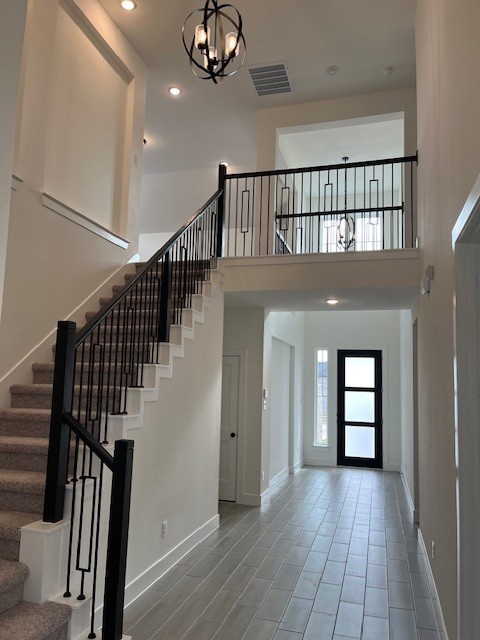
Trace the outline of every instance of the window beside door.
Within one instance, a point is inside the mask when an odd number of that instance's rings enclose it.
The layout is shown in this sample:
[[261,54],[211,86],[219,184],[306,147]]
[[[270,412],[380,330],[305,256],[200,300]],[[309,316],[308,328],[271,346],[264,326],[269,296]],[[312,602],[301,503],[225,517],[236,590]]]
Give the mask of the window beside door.
[[316,374],[315,378],[316,382],[316,406],[314,432],[314,446],[323,447],[329,446],[328,429],[328,350],[324,349],[317,349],[316,358]]

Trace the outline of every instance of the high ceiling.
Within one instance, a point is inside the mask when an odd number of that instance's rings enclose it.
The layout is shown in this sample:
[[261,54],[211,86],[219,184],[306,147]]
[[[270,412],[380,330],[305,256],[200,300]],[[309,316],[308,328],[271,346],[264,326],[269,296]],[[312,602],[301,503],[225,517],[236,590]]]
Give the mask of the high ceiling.
[[[246,66],[286,61],[294,90],[292,94],[257,97],[245,66],[236,76],[226,79],[220,87],[196,78],[191,74],[181,38],[182,25],[189,12],[203,4],[202,0],[137,0],[137,9],[131,12],[122,11],[118,0],[99,0],[149,67],[146,124],[147,146],[145,150],[144,173],[184,170],[214,166],[226,158],[236,167],[255,167],[256,158],[257,110],[297,103],[411,86],[415,83],[414,15],[416,0],[244,0],[231,0],[242,14],[248,50]],[[183,94],[173,99],[166,90],[173,85],[181,86]],[[327,76],[324,68],[336,64],[341,70],[337,76]],[[389,77],[383,73],[385,66],[392,66],[394,70]]]

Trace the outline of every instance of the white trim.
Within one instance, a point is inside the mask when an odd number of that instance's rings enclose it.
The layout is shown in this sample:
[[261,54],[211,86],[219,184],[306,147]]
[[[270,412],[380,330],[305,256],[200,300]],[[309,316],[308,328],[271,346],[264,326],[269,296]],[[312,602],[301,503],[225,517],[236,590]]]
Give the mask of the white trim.
[[[441,634],[442,640],[449,640],[443,614],[437,589],[430,562],[430,560],[422,533],[420,529],[418,529],[418,538],[424,554],[425,554],[427,573],[427,579],[430,595],[432,601],[438,632]],[[467,636],[463,637],[467,640]]]
[[286,468],[279,472],[275,477],[270,480],[269,485],[269,489],[274,489],[281,482],[289,476],[290,472],[290,467],[286,467]]
[[47,208],[59,214],[78,225],[99,236],[111,243],[120,247],[125,250],[129,248],[130,242],[122,237],[107,229],[80,213],[71,208],[65,204],[46,193],[42,193],[42,204]]
[[289,474],[292,475],[296,474],[303,466],[304,462],[303,459],[299,461],[292,466],[289,467]]
[[480,176],[474,186],[454,226],[452,233],[452,244],[455,255],[455,286],[453,303],[454,311],[454,380],[457,487],[457,604],[458,636],[463,639],[477,637],[480,630],[480,612],[478,606],[480,590],[480,518],[478,512],[478,504],[480,488],[480,466],[477,453],[480,442],[478,431],[479,414],[478,397],[479,387],[477,323],[478,318],[477,305],[477,265],[480,237]]
[[181,542],[170,551],[155,562],[126,586],[125,593],[125,606],[129,605],[138,598],[169,570],[207,537],[220,527],[220,516],[217,514],[195,530]]
[[24,181],[19,177],[13,174],[12,175],[11,189],[17,191],[19,190]]
[[414,501],[406,478],[403,471],[400,472],[408,503],[411,510],[413,514],[414,519],[414,523],[418,524],[420,521],[420,510],[415,508]]
[[261,495],[240,493],[239,494],[237,490],[237,496],[236,503],[248,506],[260,507],[262,503],[262,498],[267,495],[270,489],[266,489]]
[[401,473],[402,469],[401,468],[401,464],[399,463],[384,463],[383,466],[383,470],[386,471],[392,472]]
[[318,467],[316,466],[323,467],[335,467],[338,465],[335,463],[332,464],[331,460],[324,460],[316,458],[306,457],[305,457],[303,461],[303,464],[309,466]]

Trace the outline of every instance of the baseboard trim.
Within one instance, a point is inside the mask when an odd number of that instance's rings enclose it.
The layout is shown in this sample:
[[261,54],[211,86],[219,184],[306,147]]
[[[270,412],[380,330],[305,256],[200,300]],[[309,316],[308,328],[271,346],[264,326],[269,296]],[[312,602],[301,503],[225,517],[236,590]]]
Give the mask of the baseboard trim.
[[125,606],[129,605],[139,597],[198,544],[212,533],[219,528],[220,518],[218,514],[198,528],[177,545],[170,551],[154,563],[126,586],[125,595]]
[[304,458],[303,463],[305,465],[317,467],[333,467],[337,466],[336,464],[329,460],[323,460],[315,458]]
[[283,480],[288,477],[289,473],[289,467],[287,467],[284,469],[271,479],[269,483],[269,489],[273,489]]
[[387,463],[383,465],[383,470],[386,471],[394,472],[402,474],[401,465],[397,463]]
[[414,514],[415,510],[414,503],[411,495],[410,488],[403,472],[401,472],[401,477],[404,488],[410,508]]
[[236,503],[241,505],[258,507],[261,506],[262,497],[268,493],[268,489],[260,495],[252,494],[241,494],[237,496]]
[[434,613],[439,633],[442,635],[442,639],[449,640],[438,593],[433,573],[430,562],[430,558],[428,554],[424,538],[420,528],[418,531],[420,544],[425,555],[427,562],[426,562],[430,595],[433,603]]
[[303,459],[299,461],[292,466],[289,467],[289,474],[293,475],[295,474],[303,467],[304,463]]

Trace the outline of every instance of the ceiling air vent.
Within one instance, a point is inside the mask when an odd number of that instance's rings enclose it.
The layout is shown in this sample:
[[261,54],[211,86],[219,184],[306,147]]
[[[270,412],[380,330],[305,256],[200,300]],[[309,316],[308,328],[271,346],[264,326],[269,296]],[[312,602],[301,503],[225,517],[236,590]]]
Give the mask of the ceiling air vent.
[[288,74],[287,68],[285,62],[280,62],[267,65],[252,67],[248,69],[257,95],[259,97],[267,95],[286,93],[290,93],[293,91]]

